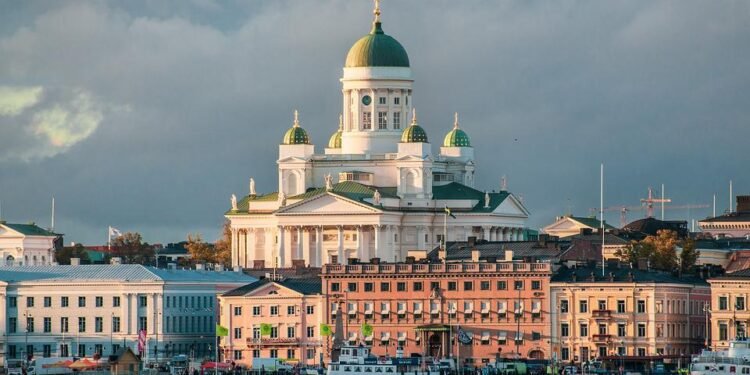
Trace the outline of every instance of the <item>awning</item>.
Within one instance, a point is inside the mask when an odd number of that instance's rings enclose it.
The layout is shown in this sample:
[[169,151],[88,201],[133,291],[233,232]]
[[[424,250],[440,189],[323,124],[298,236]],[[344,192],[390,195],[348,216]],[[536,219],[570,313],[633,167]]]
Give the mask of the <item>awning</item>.
[[541,310],[541,303],[539,302],[534,302],[532,305],[532,313],[539,313]]
[[498,334],[498,340],[506,340],[507,338],[507,332],[505,331],[500,331]]
[[467,314],[471,314],[473,311],[473,305],[471,304],[467,305],[465,305],[465,308],[464,313]]
[[407,340],[407,336],[406,332],[399,332],[398,335],[398,341],[405,341]]
[[490,339],[490,333],[489,331],[486,331],[482,332],[481,340],[484,341],[489,341]]
[[448,312],[452,314],[455,314],[457,310],[457,306],[456,303],[449,303],[448,308]]
[[450,327],[445,325],[433,324],[429,325],[417,326],[414,331],[438,332],[448,332],[450,331]]
[[373,340],[373,335],[368,336],[364,337],[364,340],[370,342]]
[[404,303],[399,303],[397,307],[398,309],[397,313],[400,314],[405,314],[406,312],[406,304]]
[[507,309],[507,303],[505,302],[499,302],[498,305],[498,312],[502,314],[502,313],[506,313]]
[[419,304],[415,304],[414,309],[414,314],[422,314],[423,310],[422,308],[422,304],[420,302]]
[[386,305],[381,305],[381,314],[388,314],[390,311],[390,304],[384,304]]
[[523,332],[516,332],[515,340],[519,341],[522,340],[523,340]]
[[440,306],[438,305],[433,305],[431,309],[431,314],[439,314],[440,310]]
[[353,341],[351,340],[356,340],[357,338],[357,332],[350,332],[349,331],[348,340]]
[[484,304],[483,302],[481,309],[481,313],[484,314],[488,314],[490,310],[489,303]]
[[365,305],[365,309],[364,313],[367,314],[373,314],[373,304],[369,303],[366,303]]
[[390,332],[382,332],[381,335],[381,341],[386,341],[390,339]]
[[357,310],[357,304],[355,303],[353,303],[348,305],[348,313],[351,314],[356,314]]

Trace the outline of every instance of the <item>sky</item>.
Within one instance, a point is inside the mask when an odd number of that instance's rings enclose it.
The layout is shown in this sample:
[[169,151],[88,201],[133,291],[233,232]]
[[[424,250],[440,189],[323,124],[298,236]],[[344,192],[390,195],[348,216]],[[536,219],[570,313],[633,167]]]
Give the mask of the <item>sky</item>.
[[[277,181],[275,160],[283,133],[291,126],[294,109],[320,152],[336,128],[342,102],[339,79],[348,48],[371,28],[372,2],[364,0],[288,1],[137,0],[133,1],[0,1],[0,6],[0,200],[3,220],[49,226],[52,196],[56,201],[55,230],[65,234],[65,243],[105,244],[108,226],[141,233],[148,243],[177,242],[196,232],[212,240],[218,236],[231,193],[246,195],[248,178],[255,177],[259,193],[273,191]],[[734,1],[395,1],[383,0],[381,5],[383,28],[407,49],[415,79],[413,100],[435,153],[456,112],[475,149],[477,168],[476,184],[480,190],[499,189],[501,176],[506,176],[509,190],[520,197],[531,212],[528,227],[539,228],[568,213],[585,216],[599,204],[599,165],[605,163],[605,206],[638,206],[650,186],[664,189],[675,205],[710,204],[715,193],[718,213],[729,205],[728,183],[733,180],[735,194],[750,193],[750,43],[750,1]],[[667,210],[667,219],[700,219],[712,214],[710,209]],[[605,219],[619,224],[619,213],[611,210]],[[628,213],[631,220],[644,215],[638,210]]]

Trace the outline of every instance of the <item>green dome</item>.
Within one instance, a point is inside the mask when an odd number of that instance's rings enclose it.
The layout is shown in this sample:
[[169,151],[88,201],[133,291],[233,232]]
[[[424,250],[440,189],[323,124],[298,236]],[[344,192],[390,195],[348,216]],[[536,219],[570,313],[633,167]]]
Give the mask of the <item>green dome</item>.
[[444,147],[471,147],[469,136],[461,129],[456,127],[446,134],[443,144]]
[[409,59],[406,50],[397,40],[383,32],[380,22],[376,21],[373,25],[371,32],[360,39],[350,48],[346,58],[345,67],[409,67]]
[[298,113],[295,109],[294,118],[294,124],[285,134],[282,141],[282,144],[287,145],[306,144],[310,144],[310,140],[308,134],[304,129],[299,126]]
[[401,143],[428,143],[427,135],[423,128],[415,123],[412,124],[403,131],[401,138]]
[[328,148],[336,149],[340,149],[342,144],[342,132],[343,131],[339,130],[333,134],[332,135],[329,140],[328,144]]

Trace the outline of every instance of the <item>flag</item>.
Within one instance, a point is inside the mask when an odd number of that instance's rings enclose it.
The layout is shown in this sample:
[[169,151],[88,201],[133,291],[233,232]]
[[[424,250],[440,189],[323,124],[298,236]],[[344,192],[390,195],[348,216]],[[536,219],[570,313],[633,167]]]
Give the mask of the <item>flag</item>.
[[267,323],[261,323],[260,327],[261,335],[262,336],[270,336],[272,331],[272,325]]
[[333,333],[331,327],[327,324],[321,324],[320,329],[320,335],[323,336],[331,336]]
[[361,327],[361,330],[362,336],[366,338],[372,336],[373,332],[373,328],[371,325],[367,323],[363,323]]
[[223,337],[225,337],[229,335],[229,329],[218,324],[216,326],[216,336]]
[[446,214],[455,219],[456,217],[456,216],[452,214],[451,210],[446,206],[445,206],[444,210]]
[[138,350],[139,354],[143,355],[145,347],[146,341],[146,330],[140,330],[138,334]]
[[121,231],[115,228],[110,226],[109,229],[109,233],[108,233],[111,238],[117,238],[122,236],[123,235]]

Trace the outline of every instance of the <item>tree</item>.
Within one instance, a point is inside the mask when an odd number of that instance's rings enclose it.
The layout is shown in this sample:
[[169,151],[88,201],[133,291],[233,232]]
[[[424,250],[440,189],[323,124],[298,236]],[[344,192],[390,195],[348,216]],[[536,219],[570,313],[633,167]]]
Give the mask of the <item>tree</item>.
[[651,264],[653,268],[666,271],[676,270],[678,267],[678,259],[676,253],[676,246],[680,243],[676,232],[669,230],[658,230],[656,236],[647,236],[642,242],[649,244],[653,246],[654,252]]
[[143,242],[140,234],[135,232],[127,232],[111,241],[112,252],[113,256],[120,257],[122,258],[123,263],[144,264],[150,263],[154,257],[154,250],[153,246]]
[[187,239],[187,243],[185,247],[190,254],[192,259],[194,263],[214,263],[215,257],[214,250],[212,246],[208,243],[204,242],[200,234],[188,234]]
[[654,253],[654,249],[653,244],[640,241],[632,241],[623,248],[622,248],[615,251],[615,256],[619,257],[621,260],[631,264],[636,265],[640,259],[647,259],[649,262],[653,261]]
[[73,246],[63,248],[55,252],[55,260],[58,264],[65,265],[69,265],[71,258],[79,258],[82,264],[90,263],[90,259],[86,250],[82,244],[78,243]]
[[229,221],[225,220],[222,227],[222,236],[215,242],[216,262],[223,264],[226,266],[231,266],[231,227]]
[[700,255],[700,252],[696,250],[696,245],[693,239],[687,238],[682,243],[682,250],[679,256],[680,265],[680,269],[682,273],[690,273],[696,264],[698,259]]

